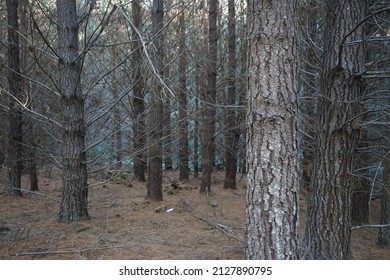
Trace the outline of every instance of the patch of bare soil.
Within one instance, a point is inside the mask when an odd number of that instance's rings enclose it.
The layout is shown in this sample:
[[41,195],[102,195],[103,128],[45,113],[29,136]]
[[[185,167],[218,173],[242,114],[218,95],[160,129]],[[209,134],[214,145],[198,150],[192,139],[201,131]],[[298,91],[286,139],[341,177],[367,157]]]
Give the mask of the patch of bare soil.
[[[191,183],[182,183],[177,181],[178,176],[177,172],[166,172],[164,179],[164,202],[145,201],[146,184],[133,181],[130,176],[122,175],[112,177],[110,181],[104,183],[105,176],[90,178],[89,201],[90,220],[64,224],[58,223],[57,218],[61,196],[61,181],[58,176],[50,177],[41,172],[39,194],[24,192],[22,198],[8,196],[0,192],[0,259],[112,259],[116,260],[131,259],[244,259],[243,242],[245,219],[245,178],[238,183],[238,190],[223,190],[223,172],[213,174],[212,196],[206,196],[199,193],[200,179],[191,179]],[[379,248],[376,244],[377,229],[360,229],[354,231],[352,246],[354,259],[390,259],[390,250]],[[4,171],[0,176],[0,182],[4,183]],[[28,185],[25,180],[26,190]]]

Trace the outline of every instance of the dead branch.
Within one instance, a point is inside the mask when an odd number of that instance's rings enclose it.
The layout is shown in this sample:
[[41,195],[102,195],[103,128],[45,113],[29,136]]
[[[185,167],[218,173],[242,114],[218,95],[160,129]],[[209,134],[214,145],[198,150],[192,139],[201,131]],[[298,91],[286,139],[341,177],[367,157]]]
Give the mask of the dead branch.
[[104,250],[121,247],[126,246],[124,245],[117,245],[119,246],[109,247],[103,247],[87,248],[75,250],[67,250],[51,251],[47,250],[47,251],[25,252],[19,253],[17,253],[13,256],[35,256],[44,255],[63,254],[69,254],[85,252],[99,250]]
[[243,243],[245,242],[241,239],[233,235],[233,230],[231,227],[218,223],[215,222],[211,220],[204,218],[198,213],[194,210],[193,210],[186,199],[181,199],[180,204],[182,206],[195,217],[213,227],[221,231],[233,239],[241,243]]
[[367,224],[369,225],[364,225],[351,227],[351,230],[366,228],[379,228],[390,227],[390,224],[382,224],[384,225],[378,224]]

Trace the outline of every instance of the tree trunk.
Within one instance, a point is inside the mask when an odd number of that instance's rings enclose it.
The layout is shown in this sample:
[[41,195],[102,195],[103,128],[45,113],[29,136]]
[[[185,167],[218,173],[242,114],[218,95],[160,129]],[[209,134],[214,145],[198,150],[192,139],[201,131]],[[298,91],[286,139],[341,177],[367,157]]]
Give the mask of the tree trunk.
[[[246,127],[245,123],[246,117],[246,110],[244,109],[246,106],[247,84],[247,77],[246,73],[247,69],[247,40],[243,40],[241,43],[241,56],[240,65],[241,69],[240,82],[239,105],[240,107],[238,113],[238,121],[240,128],[240,146],[238,147],[239,167],[239,171],[243,174],[247,174],[246,164],[247,166],[246,155]],[[246,22],[242,26],[241,36],[245,37],[246,27]]]
[[300,111],[304,118],[302,118],[302,129],[304,132],[301,137],[302,152],[303,156],[302,163],[302,179],[301,186],[303,190],[307,190],[309,187],[313,161],[313,153],[314,125],[312,121],[316,112],[316,96],[318,93],[318,78],[319,74],[318,67],[318,55],[316,52],[316,46],[319,42],[318,30],[320,26],[318,16],[321,3],[317,0],[309,0],[311,1],[306,1],[300,14],[301,19],[304,23],[305,29],[304,35],[307,36],[304,46],[301,50],[301,56],[305,58],[303,64],[304,70],[302,75],[305,82],[303,84],[304,97],[300,104]]
[[314,149],[313,169],[309,191],[308,212],[305,235],[308,255],[309,259],[350,259],[351,195],[351,176],[353,172],[355,157],[354,157],[361,128],[360,119],[355,118],[361,112],[357,99],[362,96],[363,82],[361,76],[363,68],[364,51],[362,44],[357,43],[340,46],[346,38],[353,43],[362,40],[363,31],[362,27],[357,29],[347,37],[346,36],[364,16],[364,0],[357,1],[353,0],[343,1],[328,0],[326,4],[327,9],[326,14],[325,39],[323,69],[320,84],[321,93],[317,126],[317,132]]
[[362,178],[358,178],[353,185],[354,187],[352,192],[351,221],[353,225],[358,225],[365,224],[369,223],[369,213],[370,193],[371,185],[367,183],[366,179]]
[[[119,171],[121,169],[122,165],[122,119],[120,111],[120,103],[119,101],[113,109],[113,130],[114,138],[113,153],[114,165],[115,169]],[[119,97],[119,84],[117,72],[118,70],[116,66],[116,62],[119,55],[117,50],[115,34],[111,34],[110,40],[111,40],[110,60],[111,66],[111,81],[110,88],[112,96],[114,103]]]
[[21,190],[22,158],[22,114],[21,107],[18,103],[18,101],[22,102],[21,98],[22,94],[21,84],[22,80],[20,73],[20,61],[19,57],[20,53],[19,40],[18,0],[6,0],[7,8],[8,34],[8,71],[7,78],[10,97],[9,98],[8,119],[9,123],[7,153],[8,172],[7,173],[7,182],[5,185],[5,192],[11,195],[22,196]]
[[381,203],[380,223],[383,227],[379,228],[378,237],[378,245],[384,247],[390,247],[390,190],[390,157],[388,156],[384,162],[384,182],[382,190]]
[[186,36],[185,11],[184,0],[181,3],[181,13],[179,16],[178,35],[179,33],[179,46],[178,50],[179,54],[179,66],[178,70],[179,78],[179,132],[180,141],[179,146],[179,169],[180,173],[179,180],[184,181],[189,181],[188,158],[189,157],[188,136],[187,106],[186,73],[186,68],[187,64],[186,57]]
[[[36,126],[33,118],[24,118],[27,120],[23,122],[26,126],[24,133],[26,139],[24,142],[26,158],[27,168],[29,174],[30,182],[30,191],[38,191],[39,189],[37,169],[36,159],[37,139],[36,141],[37,136],[35,132]],[[20,6],[20,11],[21,15],[20,20],[20,33],[22,34],[21,41],[21,53],[20,57],[21,61],[21,71],[25,76],[29,76],[28,69],[29,65],[28,56],[29,32],[28,27],[30,15],[29,14],[28,4],[29,4],[27,0],[23,0],[19,2]],[[30,84],[23,79],[22,86],[24,91],[29,97],[29,102],[27,103],[27,107],[29,111],[34,111],[33,102],[36,97],[33,92]]]
[[297,164],[298,158],[297,135],[297,93],[298,85],[297,66],[296,17],[297,1],[285,0],[276,2],[250,0],[248,7],[248,58],[247,139],[248,181],[246,214],[245,255],[247,259],[298,259],[298,173]]
[[208,53],[206,65],[207,69],[207,90],[206,95],[204,98],[205,103],[202,105],[205,107],[203,120],[202,139],[202,174],[200,192],[205,193],[209,193],[211,190],[211,177],[215,145],[215,103],[216,99],[217,53],[218,36],[217,29],[218,7],[218,0],[209,0],[209,24],[208,47]]
[[[163,97],[161,96],[162,88],[161,82],[154,78],[153,90],[152,88],[150,107],[150,123],[149,121],[150,128],[149,141],[150,139],[149,150],[148,179],[147,188],[147,199],[156,200],[163,200],[162,187],[162,133],[163,125],[162,121],[163,111]],[[152,33],[155,52],[153,56],[153,61],[156,71],[160,77],[163,77],[163,19],[164,15],[163,4],[163,0],[153,0],[152,15]]]
[[59,59],[58,63],[60,80],[59,86],[61,97],[60,102],[62,109],[62,116],[63,120],[62,151],[63,191],[59,217],[59,221],[66,223],[88,218],[88,192],[85,144],[84,107],[84,99],[81,88],[80,82],[81,68],[79,52],[78,24],[76,6],[76,0],[57,0],[57,25],[58,31]]
[[[164,108],[163,109],[164,114],[163,117],[163,150],[164,166],[165,170],[170,170],[170,171],[174,170],[174,166],[173,162],[174,156],[173,151],[174,153],[172,140],[177,138],[173,135],[173,131],[172,127],[174,127],[173,120],[171,120],[171,115],[172,109],[171,98],[164,98],[163,103]],[[166,85],[171,88],[172,83],[170,75],[171,75],[171,65],[170,61],[172,58],[172,54],[167,50],[164,54],[164,74]],[[169,45],[171,38],[168,36],[164,36],[164,40],[165,40],[164,44]],[[169,13],[165,13],[164,15],[166,23],[171,21]]]
[[197,65],[195,69],[196,89],[194,104],[193,112],[194,120],[193,118],[194,123],[193,138],[194,142],[193,147],[193,162],[194,174],[194,178],[198,178],[199,176],[199,122],[199,97],[201,96],[200,92],[202,87],[200,86],[201,80],[201,73],[199,65]]
[[229,0],[228,5],[229,16],[228,17],[228,84],[228,92],[227,105],[225,119],[225,175],[224,188],[229,189],[236,189],[237,156],[237,146],[239,138],[239,128],[235,122],[236,118],[236,111],[234,108],[236,97],[236,51],[235,12],[235,0]]
[[[386,180],[382,190],[381,205],[380,225],[385,225],[379,229],[378,238],[378,245],[382,246],[383,247],[390,247],[390,193],[389,181],[390,182],[389,173],[390,173],[387,169],[386,174]],[[389,169],[388,165],[386,168]],[[389,165],[389,163],[386,164]]]
[[[133,79],[134,81],[132,105],[133,103],[133,127],[134,165],[133,164],[135,178],[142,182],[146,181],[145,175],[146,167],[146,150],[145,118],[144,113],[145,109],[144,100],[144,82],[141,71],[142,71],[142,49],[141,38],[139,38],[136,30],[133,30],[133,50],[132,61],[134,66],[133,71]],[[134,0],[132,3],[132,13],[134,26],[139,30],[142,28],[141,5],[142,0]]]

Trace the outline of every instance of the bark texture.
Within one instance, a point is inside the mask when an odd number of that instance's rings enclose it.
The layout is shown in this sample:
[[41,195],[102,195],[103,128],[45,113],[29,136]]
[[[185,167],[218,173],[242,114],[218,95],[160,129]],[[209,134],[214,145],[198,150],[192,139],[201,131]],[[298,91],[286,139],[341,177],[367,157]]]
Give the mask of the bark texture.
[[62,172],[63,188],[62,199],[60,207],[59,221],[67,223],[88,218],[88,193],[85,142],[84,109],[84,98],[82,94],[80,81],[81,69],[79,50],[78,25],[76,6],[76,0],[56,0],[57,14],[58,41],[59,47],[58,51],[59,59],[58,65],[59,71],[59,86],[61,98],[60,101],[62,109],[62,127],[63,131],[62,140]]
[[237,152],[237,146],[240,133],[238,125],[236,123],[236,110],[234,107],[236,99],[236,47],[235,2],[234,0],[229,0],[228,5],[228,47],[228,83],[227,81],[228,90],[227,105],[225,119],[225,124],[226,128],[225,133],[225,173],[224,188],[229,189],[236,189]]
[[248,56],[247,83],[248,87],[247,106],[247,139],[248,181],[246,215],[245,254],[247,259],[298,259],[298,181],[297,158],[297,54],[295,21],[297,1],[282,0],[284,1],[249,1],[248,34]]
[[364,52],[362,44],[344,44],[348,41],[357,42],[363,38],[363,29],[359,28],[350,33],[364,16],[365,0],[354,0],[342,1],[328,0],[326,4],[326,22],[324,39],[323,70],[321,75],[320,86],[321,94],[318,109],[316,138],[314,148],[313,170],[309,190],[308,213],[305,237],[306,241],[307,259],[350,259],[351,193],[351,174],[353,173],[355,158],[355,152],[361,129],[360,119],[356,118],[360,112],[360,106],[357,99],[362,95],[363,83],[362,79]]
[[[133,130],[134,162],[134,166],[133,166],[135,178],[142,182],[146,181],[145,173],[146,171],[146,151],[145,119],[144,110],[145,112],[144,95],[144,81],[141,73],[142,67],[142,45],[136,29],[132,31],[133,38],[133,50],[132,61],[134,66],[133,71],[133,79],[134,81],[132,102],[133,106],[132,117],[133,115]],[[141,5],[142,0],[134,0],[132,3],[132,13],[134,26],[139,30],[142,28]]]
[[7,194],[20,196],[22,195],[21,191],[22,157],[22,115],[21,106],[19,106],[18,101],[21,101],[22,90],[21,85],[22,79],[20,73],[20,61],[19,57],[20,53],[19,38],[19,33],[18,0],[6,0],[7,8],[8,36],[8,71],[7,78],[8,82],[9,98],[8,118],[9,124],[8,128],[7,163],[7,181],[5,185],[5,191]]
[[[150,140],[149,151],[148,178],[147,189],[147,199],[156,200],[163,200],[162,187],[162,139],[163,131],[162,133],[163,125],[162,120],[163,112],[162,85],[157,79],[155,79],[151,96],[150,109],[150,116],[149,123],[150,127],[149,142]],[[163,0],[153,0],[152,15],[152,20],[153,24],[152,29],[153,39],[153,43],[155,50],[153,57],[154,66],[158,74],[163,78],[163,23],[164,11]]]

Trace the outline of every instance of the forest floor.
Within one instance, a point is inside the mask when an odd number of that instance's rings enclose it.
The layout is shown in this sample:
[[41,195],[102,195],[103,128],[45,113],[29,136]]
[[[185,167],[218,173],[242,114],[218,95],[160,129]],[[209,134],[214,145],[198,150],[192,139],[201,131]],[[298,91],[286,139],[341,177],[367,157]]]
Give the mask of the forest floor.
[[[200,179],[193,179],[188,183],[184,184],[177,181],[178,172],[166,172],[164,178],[164,202],[145,201],[146,184],[132,181],[131,177],[123,174],[110,178],[109,174],[94,175],[90,178],[89,201],[90,220],[62,224],[57,222],[57,218],[61,196],[61,181],[58,175],[41,172],[39,177],[40,187],[39,194],[23,192],[23,198],[7,196],[0,191],[0,259],[37,259],[41,260],[54,259],[110,259],[117,260],[140,259],[150,260],[155,259],[181,259],[185,260],[198,259],[244,259],[243,244],[245,220],[245,177],[237,176],[239,181],[237,190],[223,190],[224,172],[213,173],[212,188],[213,195],[207,196],[199,193]],[[379,248],[376,244],[378,228],[362,228],[353,231],[352,240],[353,259],[390,259],[390,249]],[[372,214],[371,220],[373,224],[378,223],[379,201],[372,201]],[[301,224],[303,229],[305,210],[305,198],[301,198]],[[0,170],[0,187],[2,191],[5,177],[4,170]],[[28,191],[27,177],[26,177],[23,184]]]

